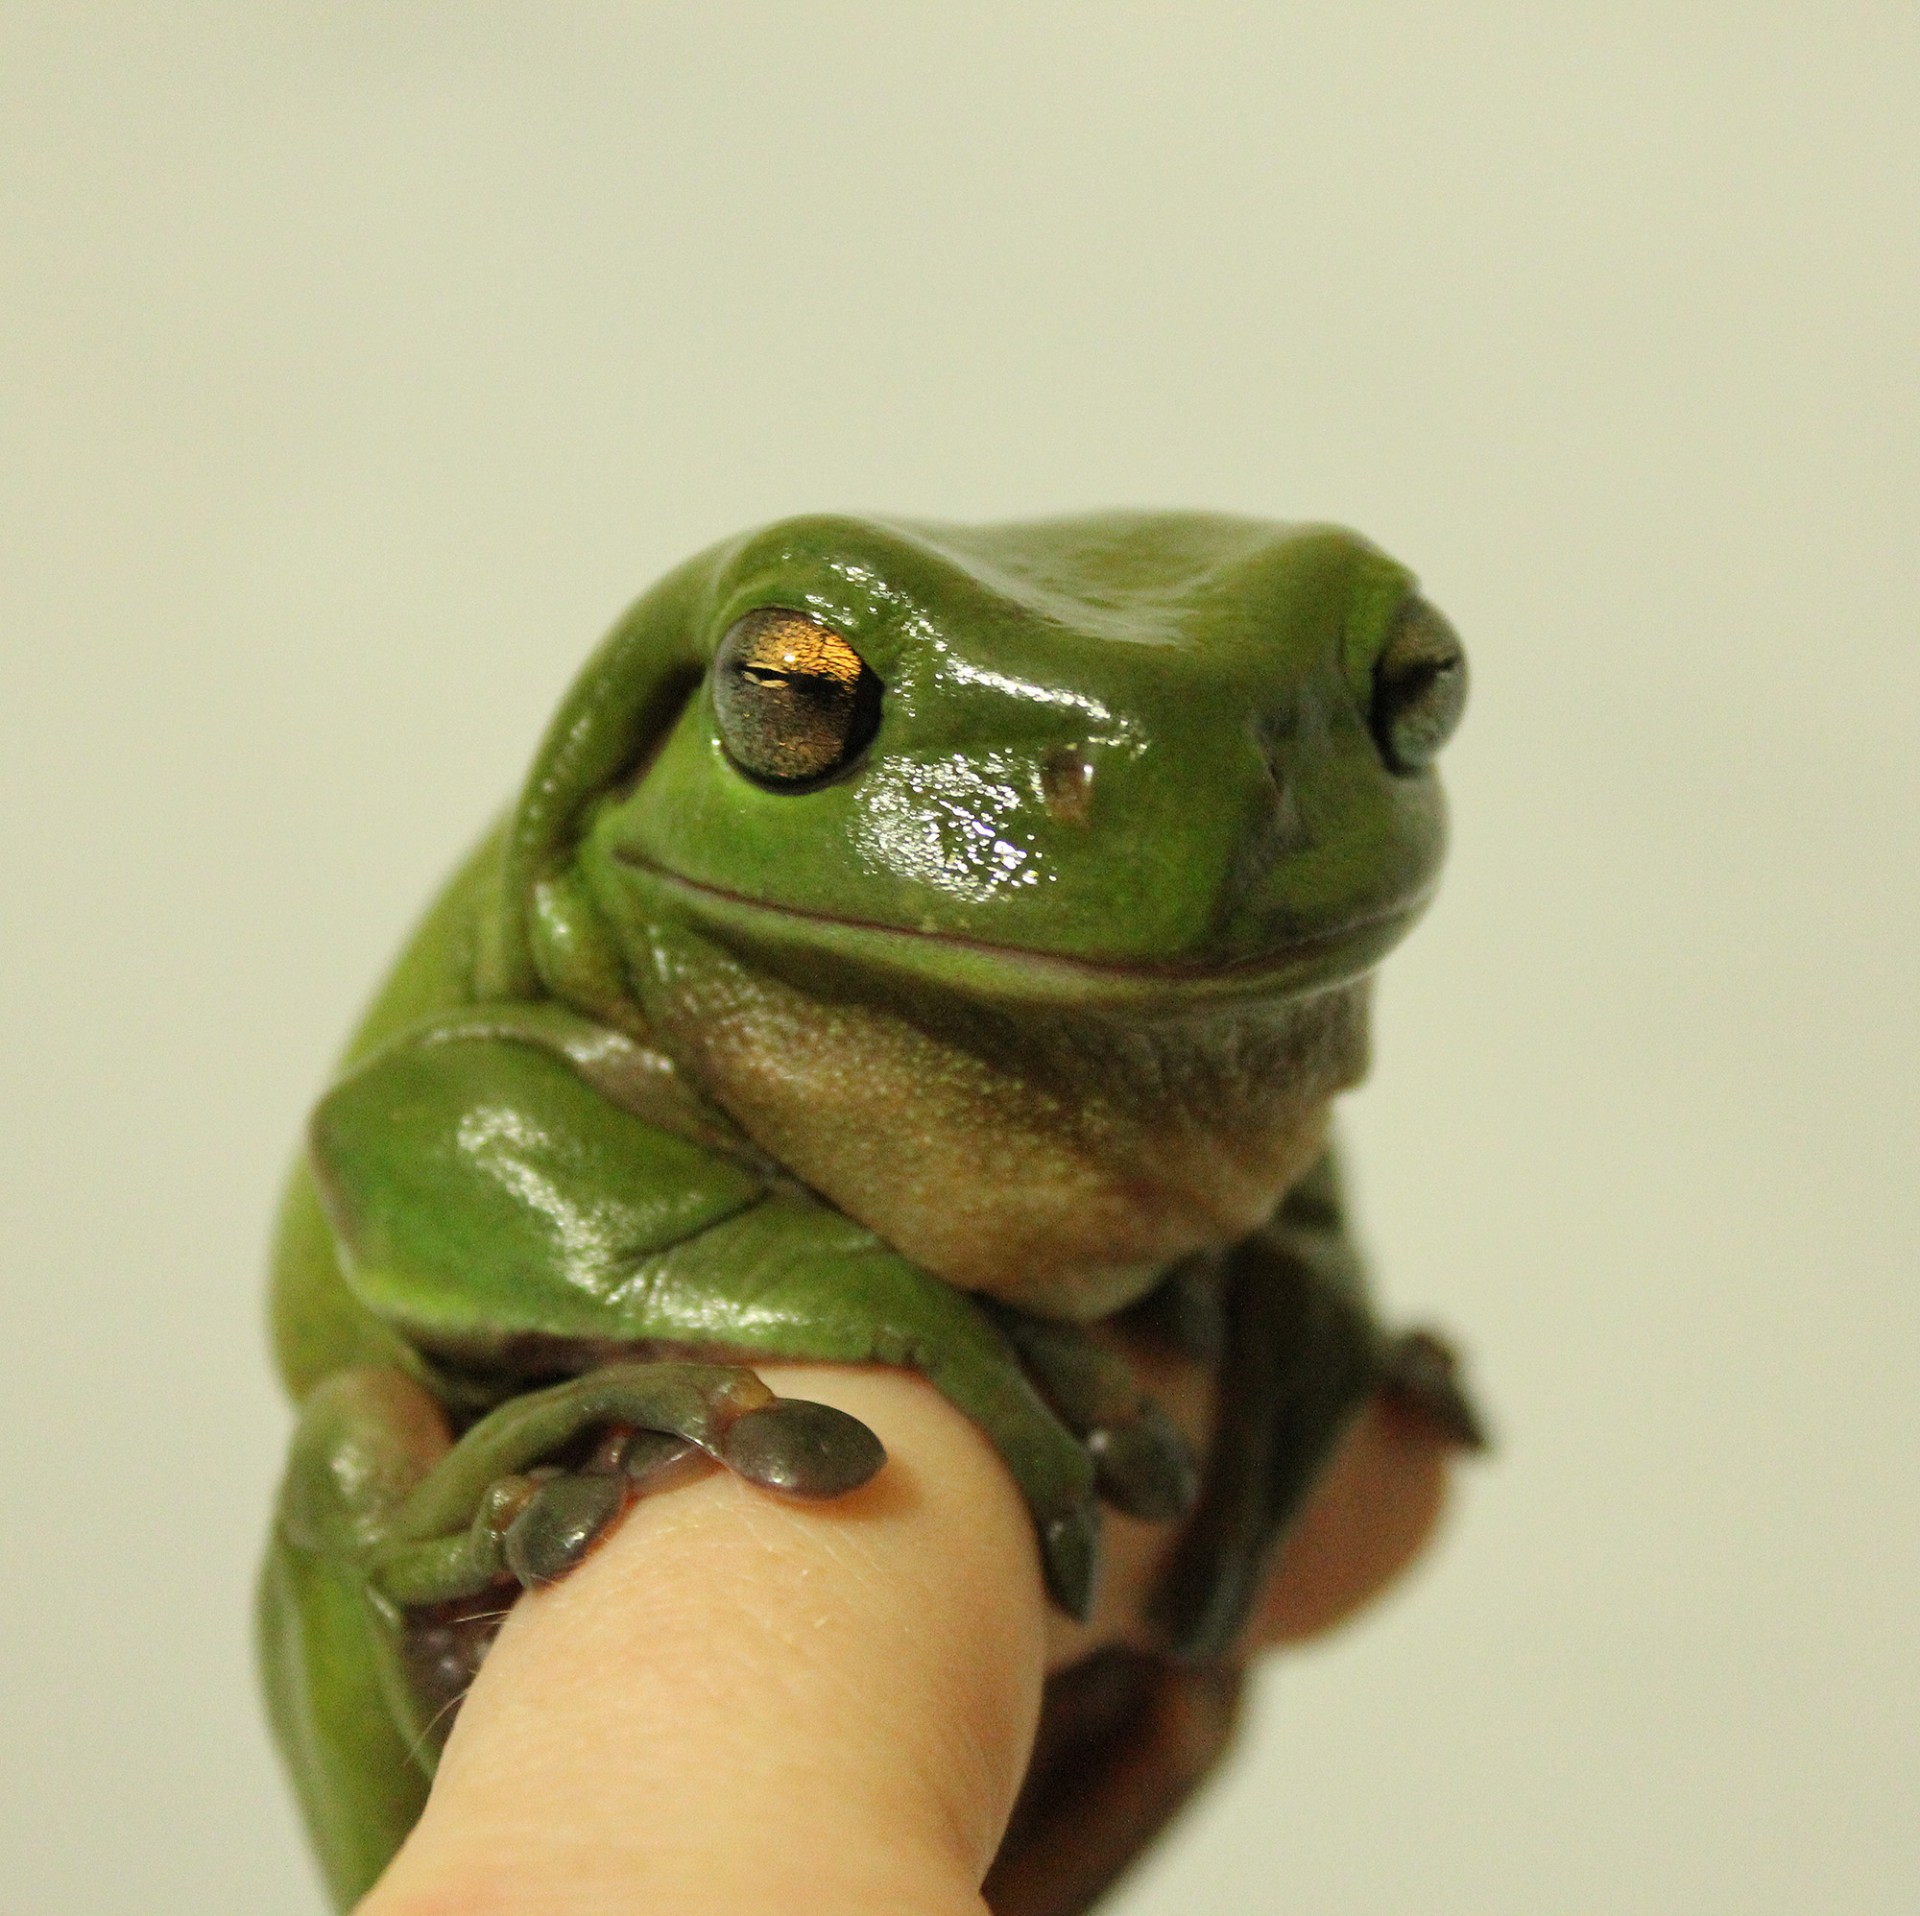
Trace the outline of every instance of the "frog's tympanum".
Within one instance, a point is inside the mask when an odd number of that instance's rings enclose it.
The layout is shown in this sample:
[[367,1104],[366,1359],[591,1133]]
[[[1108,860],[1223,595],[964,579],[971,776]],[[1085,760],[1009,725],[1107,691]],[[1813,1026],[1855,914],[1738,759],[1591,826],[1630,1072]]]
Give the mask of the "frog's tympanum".
[[[587,666],[548,732],[517,803],[435,903],[350,1046],[285,1201],[273,1292],[278,1361],[300,1412],[263,1587],[263,1653],[272,1714],[337,1901],[364,1893],[417,1817],[450,1719],[513,1596],[564,1576],[631,1502],[702,1468],[726,1467],[775,1496],[833,1499],[868,1480],[885,1456],[855,1418],[770,1392],[751,1365],[772,1358],[909,1367],[989,1437],[1030,1509],[1053,1602],[1082,1615],[1097,1581],[1102,1504],[1179,1529],[1153,1610],[1157,1652],[1108,1654],[1054,1682],[1034,1773],[987,1895],[1000,1912],[1080,1909],[1209,1766],[1230,1721],[1243,1630],[1273,1549],[1351,1419],[1384,1391],[1471,1443],[1475,1423],[1438,1338],[1385,1332],[1370,1312],[1326,1141],[1329,1102],[1366,1068],[1369,972],[1429,902],[1443,853],[1444,806],[1432,762],[1461,714],[1467,673],[1457,638],[1399,565],[1350,532],[1205,515],[1116,514],[975,529],[820,516],[789,520],[699,555],[642,597]],[[1216,1412],[1202,1458],[1142,1389],[1113,1324],[1212,1367]]]

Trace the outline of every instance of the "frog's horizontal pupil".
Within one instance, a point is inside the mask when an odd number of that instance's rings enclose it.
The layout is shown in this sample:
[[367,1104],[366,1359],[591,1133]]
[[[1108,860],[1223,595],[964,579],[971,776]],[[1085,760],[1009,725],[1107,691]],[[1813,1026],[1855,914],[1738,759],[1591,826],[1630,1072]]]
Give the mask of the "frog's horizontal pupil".
[[729,757],[751,779],[783,789],[805,788],[829,777],[851,762],[871,739],[878,725],[881,684],[847,640],[819,621],[788,608],[766,607],[745,614],[724,636],[715,661],[713,695],[721,741]]

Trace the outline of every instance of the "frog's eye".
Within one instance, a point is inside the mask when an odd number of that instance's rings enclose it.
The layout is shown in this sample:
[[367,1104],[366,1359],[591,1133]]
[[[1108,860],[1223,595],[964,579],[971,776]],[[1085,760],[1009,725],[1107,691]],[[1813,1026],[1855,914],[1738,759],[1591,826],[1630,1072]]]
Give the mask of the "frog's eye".
[[1445,618],[1422,599],[1412,597],[1400,611],[1375,668],[1370,724],[1387,766],[1398,772],[1416,772],[1430,763],[1454,732],[1462,715],[1467,695],[1467,664],[1461,641]]
[[713,698],[722,744],[733,763],[754,781],[781,790],[807,790],[848,767],[872,739],[880,719],[882,684],[844,637],[812,617],[784,607],[762,607],[737,620],[722,639],[713,668]]

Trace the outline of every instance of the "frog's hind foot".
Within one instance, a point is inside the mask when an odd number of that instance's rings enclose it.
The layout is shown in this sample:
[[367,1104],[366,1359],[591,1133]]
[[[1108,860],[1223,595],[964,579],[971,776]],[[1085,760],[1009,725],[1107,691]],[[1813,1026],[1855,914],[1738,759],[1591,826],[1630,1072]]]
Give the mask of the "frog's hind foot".
[[1152,1522],[1173,1522],[1189,1514],[1198,1496],[1201,1470],[1190,1444],[1159,1405],[1142,1390],[1127,1360],[1095,1341],[1080,1326],[1027,1316],[1004,1305],[992,1311],[1037,1389],[1086,1450],[1093,1463],[1100,1496],[1123,1513]]
[[1433,1428],[1454,1447],[1472,1452],[1486,1451],[1491,1442],[1487,1424],[1463,1378],[1459,1356],[1449,1340],[1430,1330],[1414,1329],[1386,1341],[1379,1394],[1386,1401]]

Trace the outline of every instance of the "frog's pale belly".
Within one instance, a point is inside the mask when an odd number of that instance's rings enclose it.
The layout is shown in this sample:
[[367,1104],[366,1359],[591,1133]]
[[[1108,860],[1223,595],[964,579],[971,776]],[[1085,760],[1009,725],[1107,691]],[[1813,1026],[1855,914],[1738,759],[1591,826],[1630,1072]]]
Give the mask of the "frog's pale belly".
[[1367,1060],[1367,987],[1348,985],[1281,1007],[1137,1027],[1066,1017],[1014,1044],[960,1044],[895,1011],[862,1001],[825,1002],[758,971],[727,961],[695,975],[671,969],[647,999],[670,1045],[695,1077],[773,1159],[916,1261],[954,1283],[1046,1315],[1089,1321],[1126,1305],[1179,1258],[1234,1242],[1258,1227],[1322,1148],[1331,1097],[1363,1076]]

